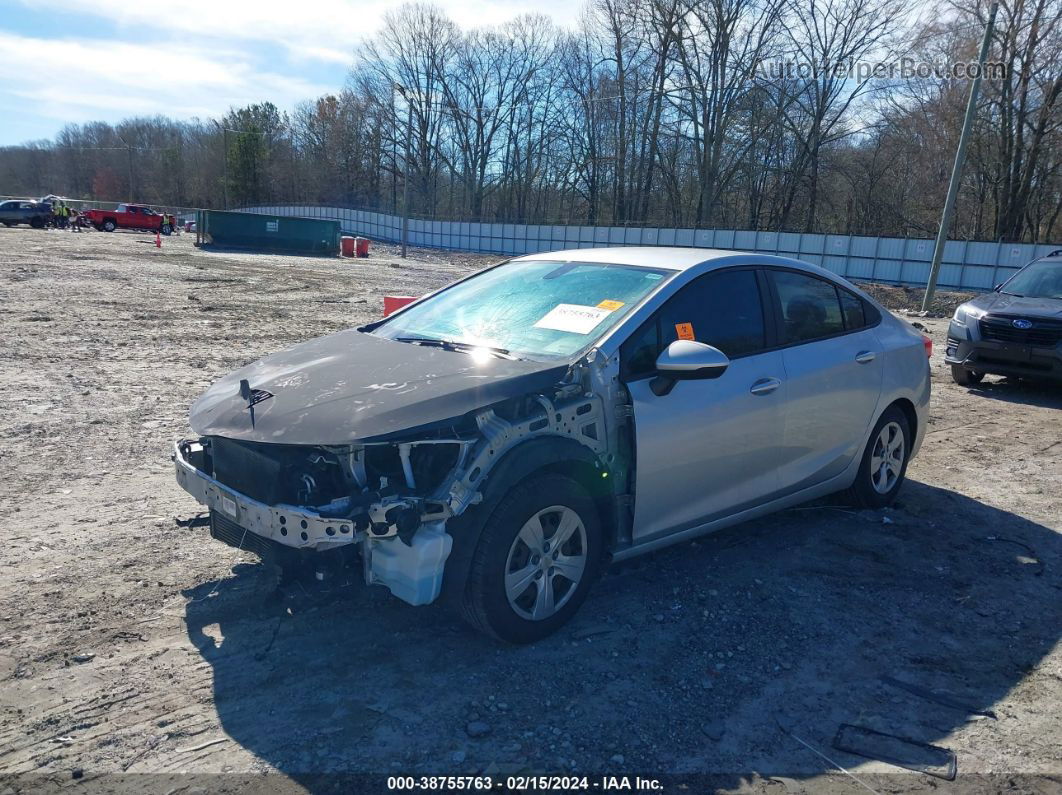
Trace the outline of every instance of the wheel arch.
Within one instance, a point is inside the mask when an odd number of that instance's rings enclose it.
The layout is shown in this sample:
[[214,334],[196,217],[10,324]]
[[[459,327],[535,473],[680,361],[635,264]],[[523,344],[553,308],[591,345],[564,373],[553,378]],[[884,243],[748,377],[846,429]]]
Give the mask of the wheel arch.
[[906,418],[911,436],[911,442],[912,446],[917,437],[919,428],[918,417],[914,404],[907,398],[901,397],[894,400],[884,408],[878,418],[891,408],[896,407],[900,409]]
[[445,569],[442,598],[448,600],[459,599],[468,575],[473,555],[484,525],[504,496],[517,484],[531,477],[547,474],[567,475],[584,489],[594,502],[601,525],[605,532],[605,551],[611,551],[616,526],[617,506],[611,478],[601,476],[609,472],[593,451],[573,438],[550,435],[525,440],[511,447],[483,477],[479,484],[483,500],[447,522],[447,528],[453,539],[453,547]]

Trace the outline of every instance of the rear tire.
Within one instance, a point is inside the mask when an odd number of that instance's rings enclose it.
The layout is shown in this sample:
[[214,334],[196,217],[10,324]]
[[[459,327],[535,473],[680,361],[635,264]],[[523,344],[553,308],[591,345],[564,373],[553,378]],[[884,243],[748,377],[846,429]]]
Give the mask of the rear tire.
[[983,379],[985,374],[981,372],[970,371],[961,365],[951,365],[951,372],[953,381],[960,386],[969,386],[979,384]]
[[549,636],[567,622],[577,611],[599,571],[602,555],[602,531],[593,499],[573,480],[557,473],[530,477],[515,486],[498,504],[484,524],[473,556],[462,602],[462,616],[478,630],[508,643],[527,644]]
[[889,407],[879,419],[871,433],[865,448],[855,482],[844,494],[851,503],[860,508],[880,508],[890,505],[895,499],[904,481],[913,439],[907,417],[896,405]]

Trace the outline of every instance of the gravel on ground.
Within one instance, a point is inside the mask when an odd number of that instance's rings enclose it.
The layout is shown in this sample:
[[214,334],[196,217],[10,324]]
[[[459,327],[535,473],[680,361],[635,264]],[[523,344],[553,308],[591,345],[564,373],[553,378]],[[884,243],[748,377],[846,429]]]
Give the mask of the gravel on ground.
[[[853,724],[954,750],[963,791],[1057,789],[1062,771],[1062,542],[1062,390],[990,377],[974,389],[957,387],[941,362],[947,320],[919,319],[935,343],[931,427],[897,505],[886,511],[861,511],[824,499],[610,568],[570,626],[531,647],[504,647],[474,633],[437,606],[415,608],[356,582],[326,591],[281,591],[254,557],[216,543],[193,521],[200,507],[175,484],[169,453],[172,440],[186,434],[188,406],[212,381],[237,366],[305,339],[378,318],[384,294],[421,295],[497,258],[417,249],[403,262],[393,247],[377,246],[366,261],[199,251],[189,235],[166,238],[160,250],[149,235],[0,229],[0,513],[6,521],[0,571],[0,780],[20,792],[33,786],[134,781],[145,790],[182,791],[200,776],[204,791],[233,791],[264,784],[281,791],[320,791],[328,774],[412,775],[533,772],[705,774],[715,787],[761,792],[862,790],[828,759],[881,791],[934,791],[945,782],[832,748],[840,724]],[[908,291],[878,286],[873,292],[893,309],[918,308]],[[947,696],[958,708],[896,686],[891,679]],[[943,296],[940,315],[961,298]]]

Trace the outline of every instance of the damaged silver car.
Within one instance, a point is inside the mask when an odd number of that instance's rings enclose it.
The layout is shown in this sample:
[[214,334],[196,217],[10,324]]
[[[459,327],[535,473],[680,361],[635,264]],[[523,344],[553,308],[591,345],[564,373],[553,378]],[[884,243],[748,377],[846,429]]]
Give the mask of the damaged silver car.
[[557,629],[577,610],[602,566],[840,490],[862,506],[885,506],[894,499],[924,434],[930,393],[927,340],[851,284],[814,265],[777,256],[663,247],[574,250],[516,258],[463,279],[375,323],[309,341],[246,366],[215,383],[191,408],[191,425],[198,437],[177,443],[174,455],[178,483],[209,509],[212,536],[288,568],[309,557],[320,565],[360,565],[365,580],[416,606],[446,597],[478,628],[508,642],[531,642]]

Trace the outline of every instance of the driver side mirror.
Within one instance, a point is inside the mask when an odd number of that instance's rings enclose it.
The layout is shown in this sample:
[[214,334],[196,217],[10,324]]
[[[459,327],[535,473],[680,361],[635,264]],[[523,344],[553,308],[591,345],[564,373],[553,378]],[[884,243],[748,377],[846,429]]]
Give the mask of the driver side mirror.
[[1004,284],[1001,283],[994,285],[993,290],[995,292],[999,292]]
[[650,387],[657,396],[667,395],[679,380],[701,380],[718,378],[728,368],[730,361],[724,353],[711,345],[690,340],[676,340],[660,353],[656,361],[657,376],[650,381]]

